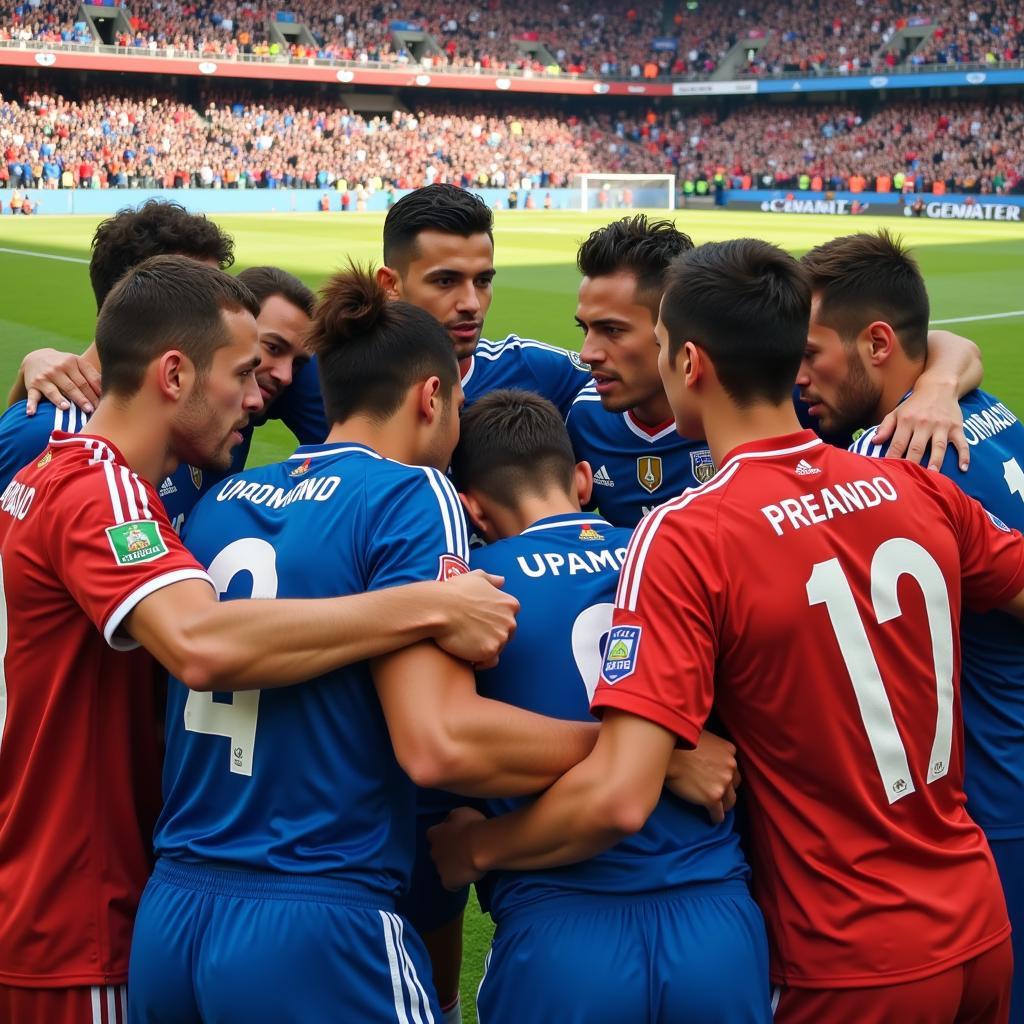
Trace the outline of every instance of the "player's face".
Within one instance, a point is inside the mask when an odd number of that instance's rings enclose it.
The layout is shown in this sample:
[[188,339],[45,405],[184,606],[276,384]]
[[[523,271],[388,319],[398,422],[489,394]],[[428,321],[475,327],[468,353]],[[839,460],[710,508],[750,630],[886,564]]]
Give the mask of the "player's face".
[[845,431],[870,424],[881,397],[881,385],[873,380],[864,364],[859,346],[855,343],[846,343],[834,329],[818,322],[817,315],[820,305],[820,297],[814,296],[807,343],[797,379],[801,397],[809,406],[809,413],[818,419],[822,430],[829,432]]
[[579,288],[576,320],[584,335],[580,356],[590,367],[603,407],[610,411],[621,412],[644,405],[663,395],[663,388],[658,369],[658,351],[655,335],[655,320],[648,306],[636,301],[636,276],[630,273],[624,272],[591,278],[585,276]]
[[240,432],[248,424],[250,416],[261,411],[263,404],[255,373],[260,361],[260,350],[256,321],[249,312],[243,311],[222,311],[229,342],[217,349],[205,376],[198,380],[174,425],[173,446],[179,460],[200,468],[224,470],[230,468],[232,450],[243,440]]
[[480,338],[484,321],[492,299],[492,283],[496,272],[493,263],[493,243],[486,233],[472,235],[468,238],[434,230],[424,230],[416,238],[416,253],[403,274],[398,275],[395,285],[398,297],[427,311],[445,327],[452,339],[457,358],[464,359],[472,355]]
[[265,407],[259,417],[261,422],[266,419],[271,404],[292,382],[294,375],[309,359],[309,354],[303,345],[310,322],[308,315],[281,295],[271,295],[262,303],[259,316],[256,321],[259,338],[261,362],[256,372],[256,380]]

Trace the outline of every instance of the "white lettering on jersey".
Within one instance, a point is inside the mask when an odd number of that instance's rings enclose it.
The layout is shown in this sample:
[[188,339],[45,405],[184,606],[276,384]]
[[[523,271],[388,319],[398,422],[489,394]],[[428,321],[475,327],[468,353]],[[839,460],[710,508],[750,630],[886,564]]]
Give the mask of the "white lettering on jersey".
[[318,477],[314,476],[303,479],[288,491],[278,486],[236,479],[228,480],[217,494],[216,501],[239,500],[276,509],[287,506],[296,501],[327,501],[334,493],[342,480],[339,476]]
[[18,520],[24,520],[35,498],[36,490],[13,479],[0,497],[0,509]]
[[603,572],[618,572],[621,568],[626,552],[626,548],[620,548],[613,551],[609,549],[589,550],[580,553],[569,552],[568,556],[558,553],[545,553],[532,555],[532,564],[525,556],[518,556],[517,561],[522,572],[530,578],[539,578],[549,573],[554,576],[567,575],[572,576],[582,573],[591,574]]
[[779,537],[784,533],[783,527],[788,524],[794,531],[829,521],[838,516],[878,506],[884,501],[896,502],[898,495],[894,486],[886,477],[877,476],[870,481],[856,480],[823,488],[819,491],[781,499],[777,503],[762,507],[761,511]]
[[965,437],[970,445],[974,446],[1010,427],[1017,423],[1017,417],[1002,403],[998,403],[982,411],[971,414],[964,422],[963,429]]

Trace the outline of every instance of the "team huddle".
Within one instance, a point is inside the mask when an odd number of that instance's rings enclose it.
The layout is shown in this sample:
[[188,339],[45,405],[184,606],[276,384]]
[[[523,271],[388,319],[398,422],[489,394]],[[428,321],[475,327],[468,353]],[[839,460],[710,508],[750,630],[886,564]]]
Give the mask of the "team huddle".
[[[981,383],[981,361],[971,341],[929,329],[928,295],[914,258],[886,232],[837,238],[798,258],[751,238],[695,246],[673,223],[634,216],[597,229],[578,249],[580,354],[515,336],[481,339],[495,278],[492,214],[471,192],[439,184],[411,191],[387,212],[380,269],[347,265],[317,295],[284,268],[254,267],[230,277],[233,243],[211,221],[154,201],[99,226],[89,267],[98,313],[93,344],[79,357],[43,350],[26,356],[0,434],[0,1024],[459,1022],[462,919],[471,884],[497,925],[477,1003],[482,1023],[939,1024],[1024,1021],[1024,969],[1013,970],[1024,906],[1024,427]],[[284,462],[244,470],[254,429],[279,417],[300,442]]]

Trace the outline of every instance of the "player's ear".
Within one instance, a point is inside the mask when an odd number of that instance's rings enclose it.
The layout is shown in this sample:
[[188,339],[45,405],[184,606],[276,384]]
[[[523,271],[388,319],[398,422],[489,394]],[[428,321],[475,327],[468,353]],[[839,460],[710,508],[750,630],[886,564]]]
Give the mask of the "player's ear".
[[378,284],[387,294],[389,299],[394,300],[400,298],[399,283],[399,276],[394,269],[383,266],[377,269],[375,277]]
[[195,369],[190,359],[178,350],[171,349],[164,352],[154,362],[151,372],[155,373],[156,382],[161,394],[171,401],[180,401],[190,395],[195,382]]
[[691,388],[697,385],[705,374],[705,356],[701,349],[691,341],[686,341],[678,354],[677,359],[681,365],[681,371],[686,385]]
[[474,492],[459,492],[460,500],[467,515],[475,529],[483,536],[487,538],[491,538],[490,528],[491,524],[483,506]]
[[576,464],[574,471],[574,481],[575,489],[581,508],[589,502],[593,488],[593,474],[591,465],[586,461],[581,461]]
[[869,361],[872,366],[880,366],[889,360],[899,346],[895,332],[890,324],[884,321],[874,321],[865,328],[862,335],[865,339]]

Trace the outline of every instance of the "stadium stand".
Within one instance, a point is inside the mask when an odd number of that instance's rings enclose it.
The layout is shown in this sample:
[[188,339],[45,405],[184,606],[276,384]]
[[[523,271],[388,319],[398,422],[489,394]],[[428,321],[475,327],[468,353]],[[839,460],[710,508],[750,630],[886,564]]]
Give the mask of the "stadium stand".
[[783,188],[899,191],[904,175],[914,191],[993,193],[1024,192],[1024,102],[977,102],[941,100],[895,103],[867,109],[833,105],[772,108],[761,102],[728,112],[687,108],[661,113],[609,114],[603,106],[565,117],[557,108],[506,104],[483,114],[479,104],[436,101],[428,113],[403,111],[372,117],[301,95],[262,100],[236,92],[211,93],[193,106],[173,96],[123,90],[117,96],[95,91],[74,99],[34,92],[0,100],[1,187],[269,187],[351,190],[353,210],[366,190],[401,189],[441,180],[476,187],[539,189],[569,186],[573,175],[589,172],[675,173],[684,181],[724,174],[733,188]]

